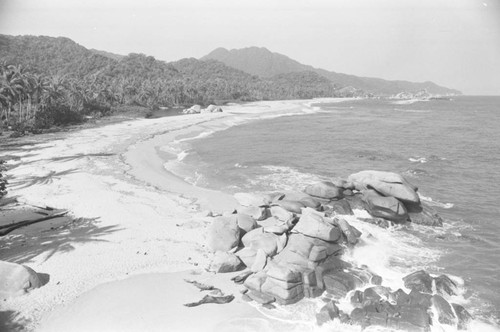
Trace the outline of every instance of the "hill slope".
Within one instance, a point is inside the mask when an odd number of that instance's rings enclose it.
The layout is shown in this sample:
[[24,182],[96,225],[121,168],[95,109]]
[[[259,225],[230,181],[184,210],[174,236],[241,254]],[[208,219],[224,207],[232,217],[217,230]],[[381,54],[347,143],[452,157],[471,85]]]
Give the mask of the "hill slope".
[[328,79],[339,86],[351,86],[369,93],[388,95],[396,94],[404,91],[413,92],[419,91],[425,89],[430,93],[435,94],[461,94],[459,91],[439,86],[431,82],[417,83],[405,81],[392,81],[374,78],[361,77],[339,73],[329,71],[302,64],[284,55],[278,53],[274,53],[265,48],[250,47],[248,48],[227,50],[223,48],[218,48],[207,55],[201,58],[201,60],[218,60],[230,66],[254,75],[262,77],[270,77],[276,75],[294,72],[312,71]]
[[205,104],[228,100],[237,101],[288,99],[341,96],[332,82],[314,72],[306,71],[283,73],[274,77],[261,77],[247,73],[215,60],[203,61],[191,58],[168,63],[143,54],[132,53],[124,57],[102,51],[90,50],[67,38],[62,37],[32,36],[16,36],[0,35],[0,63],[19,65],[50,78],[63,77],[67,84],[67,90],[77,90],[78,94],[87,94],[86,98],[91,99],[96,95],[101,96],[106,95],[106,103],[111,104],[142,105],[150,107],[173,105],[182,105],[196,103]]

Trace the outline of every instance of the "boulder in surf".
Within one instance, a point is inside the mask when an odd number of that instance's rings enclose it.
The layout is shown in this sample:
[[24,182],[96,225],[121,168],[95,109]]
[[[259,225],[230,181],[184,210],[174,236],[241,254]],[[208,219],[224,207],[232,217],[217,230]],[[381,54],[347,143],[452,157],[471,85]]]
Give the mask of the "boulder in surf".
[[338,199],[342,198],[343,194],[343,188],[335,186],[332,182],[328,181],[322,181],[310,185],[305,188],[304,192],[311,196],[329,200],[332,199]]
[[372,216],[384,218],[396,222],[405,222],[408,218],[408,214],[406,209],[404,205],[397,199],[393,197],[387,197],[380,195],[377,191],[373,190],[364,190],[363,193],[363,200],[365,201],[368,211]]
[[368,170],[370,171],[363,171],[353,174],[348,177],[348,180],[353,182],[357,190],[375,189],[375,190],[384,196],[389,197],[393,197],[405,203],[418,204],[420,203],[420,199],[416,191],[418,188],[410,183],[399,174],[390,172],[376,171]]

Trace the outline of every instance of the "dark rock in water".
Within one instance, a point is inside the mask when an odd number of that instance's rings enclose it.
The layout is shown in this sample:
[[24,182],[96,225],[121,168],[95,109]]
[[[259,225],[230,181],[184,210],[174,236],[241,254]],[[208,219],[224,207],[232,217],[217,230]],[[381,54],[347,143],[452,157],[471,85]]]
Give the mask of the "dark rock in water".
[[368,322],[366,322],[370,325],[379,326],[386,326],[388,317],[386,313],[382,312],[371,311],[366,313],[367,319],[368,317]]
[[410,304],[410,300],[411,300],[408,294],[407,294],[401,289],[399,289],[391,294],[393,298],[396,302],[398,306],[402,305],[406,305]]
[[412,223],[421,225],[439,227],[443,226],[443,220],[436,211],[427,205],[423,205],[420,212],[409,212],[408,214],[410,219]]
[[386,197],[381,195],[374,190],[365,190],[363,193],[363,200],[365,201],[368,211],[372,216],[384,218],[392,221],[399,222],[405,222],[408,218],[407,210],[401,201],[393,197]]
[[381,218],[357,218],[359,219],[364,222],[365,222],[376,225],[382,228],[387,228],[391,226],[390,220],[389,222],[388,220]]
[[344,199],[343,199],[336,201],[332,201],[325,205],[324,206],[324,211],[326,216],[329,217],[336,215],[352,215],[354,214],[352,210],[348,200]]
[[304,191],[304,192],[312,196],[321,198],[326,199],[339,199],[343,197],[343,189],[336,186],[331,182],[327,181],[323,181],[307,186]]
[[370,278],[370,283],[374,284],[375,285],[381,285],[383,280],[381,276],[377,275],[373,275],[371,279]]
[[[430,317],[426,309],[416,306],[406,304],[398,305],[393,305],[386,301],[379,298],[377,293],[374,288],[373,291],[365,290],[366,296],[357,290],[351,299],[351,303],[356,307],[351,313],[350,319],[353,324],[361,325],[363,329],[370,326],[378,326],[407,331],[423,331],[428,332],[430,329]],[[359,306],[361,302],[362,307]]]
[[353,293],[352,294],[350,299],[350,303],[356,308],[360,308],[363,307],[364,301],[364,295],[362,291],[358,290],[357,290]]
[[417,187],[411,184],[399,174],[389,172],[375,171],[363,171],[351,175],[348,177],[348,181],[353,181],[357,190],[374,189],[379,193],[386,197],[393,197],[401,201],[416,204],[420,204],[420,199],[417,193],[416,194]]
[[469,312],[463,307],[461,305],[452,303],[453,304],[451,304],[457,316],[458,320],[458,329],[461,330],[466,330],[469,323],[473,318]]
[[336,297],[341,298],[345,297],[348,292],[358,287],[362,287],[363,282],[356,277],[349,273],[341,271],[334,271],[323,274],[323,280],[326,291]]
[[364,308],[356,308],[351,312],[350,317],[350,319],[353,324],[362,326],[362,328],[369,326],[369,324],[366,311]]
[[432,295],[430,294],[422,293],[414,289],[410,292],[409,296],[410,298],[410,305],[416,307],[420,307],[426,310],[431,306],[431,301]]
[[234,214],[230,216],[223,216],[215,218],[212,223],[209,229],[208,236],[208,246],[213,252],[220,251],[228,251],[233,248],[238,246],[240,239],[240,229],[238,226],[237,218]]
[[371,301],[378,301],[382,298],[381,297],[375,289],[374,287],[372,287],[365,289],[363,292],[363,298],[366,302],[366,300]]
[[433,278],[426,272],[422,270],[411,273],[403,278],[405,287],[409,289],[427,293],[432,293],[432,282]]
[[337,306],[332,302],[330,302],[324,306],[320,309],[319,313],[316,314],[316,320],[318,325],[320,326],[329,321],[331,321],[339,317],[339,310]]
[[438,295],[432,295],[431,302],[435,309],[437,313],[438,317],[438,321],[443,324],[454,325],[457,319],[455,316],[453,309],[449,302],[445,300],[442,296]]
[[288,211],[293,213],[300,214],[302,213],[302,208],[304,208],[306,207],[303,203],[299,201],[295,201],[283,199],[275,203],[278,205],[282,207]]
[[351,267],[351,264],[341,260],[339,257],[335,256],[329,256],[328,258],[321,262],[320,263],[317,268],[322,273],[319,275],[333,271],[337,271],[349,268]]
[[437,293],[438,293],[442,295],[458,295],[458,288],[455,282],[445,275],[439,275],[441,276],[434,278]]
[[430,331],[430,324],[431,320],[429,315],[426,309],[421,308],[417,307],[404,305],[398,308],[399,316],[398,328],[405,331]]
[[334,221],[334,223],[338,225],[343,234],[345,238],[347,243],[353,245],[357,243],[360,236],[362,235],[360,231],[350,225],[345,219],[336,217],[333,221]]

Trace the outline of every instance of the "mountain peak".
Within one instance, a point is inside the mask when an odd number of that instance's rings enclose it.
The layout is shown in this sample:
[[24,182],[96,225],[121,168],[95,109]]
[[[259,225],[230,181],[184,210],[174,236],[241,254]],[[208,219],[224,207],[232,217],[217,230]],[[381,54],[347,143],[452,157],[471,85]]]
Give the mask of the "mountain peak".
[[269,77],[286,73],[310,70],[311,67],[303,65],[281,54],[272,52],[264,47],[253,46],[240,49],[232,49],[229,51],[223,48],[218,48],[199,60],[216,60],[224,63],[229,66],[246,72],[250,74],[265,77]]

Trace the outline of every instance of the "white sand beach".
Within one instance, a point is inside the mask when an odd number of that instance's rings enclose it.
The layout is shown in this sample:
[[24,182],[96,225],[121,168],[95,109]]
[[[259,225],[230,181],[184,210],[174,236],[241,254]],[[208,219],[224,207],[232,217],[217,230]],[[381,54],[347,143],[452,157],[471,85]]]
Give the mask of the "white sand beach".
[[[66,326],[65,331],[91,330],[98,325],[85,325],[84,316],[78,320],[71,314],[73,306],[83,312],[83,307],[97,305],[86,301],[83,294],[98,286],[93,292],[102,298],[102,311],[113,310],[106,307],[108,297],[125,292],[134,292],[139,283],[131,281],[109,284],[110,293],[102,284],[126,279],[134,275],[149,273],[165,273],[201,269],[208,265],[210,254],[205,248],[205,230],[210,220],[203,211],[210,210],[218,212],[230,211],[236,203],[230,195],[190,185],[174,174],[167,172],[164,166],[166,156],[175,161],[181,151],[174,149],[179,140],[199,136],[257,119],[293,114],[313,112],[309,101],[258,102],[224,107],[224,113],[191,115],[129,121],[98,128],[85,129],[56,135],[63,137],[22,148],[9,154],[19,156],[18,166],[8,172],[14,177],[8,194],[19,195],[20,201],[36,205],[68,209],[77,220],[69,225],[53,225],[53,229],[21,229],[1,239],[1,259],[24,264],[51,277],[46,285],[23,296],[2,302],[2,310],[16,312],[28,330],[38,330],[42,321],[53,330]],[[148,321],[152,310],[177,313],[169,317],[170,327],[158,326],[157,330],[177,330],[187,320],[200,319],[198,323],[210,330],[221,321],[221,305],[210,304],[211,310],[198,309],[194,316],[184,307],[177,312],[172,308],[183,304],[186,298],[179,295],[179,289],[184,289],[188,284],[174,290],[180,279],[174,276],[171,283],[155,283],[156,274],[148,277],[157,286],[143,285],[134,301],[148,301],[148,292],[161,294],[162,301],[156,306],[144,303],[124,303],[117,318],[120,328],[113,327],[112,315],[103,314],[102,331],[114,331],[155,330]],[[230,318],[259,314],[250,306],[237,299],[231,306]],[[133,324],[123,324],[123,307],[127,308]],[[199,317],[202,311],[213,318],[205,321]],[[133,320],[135,314],[148,311],[148,315]],[[68,313],[57,315],[50,315],[55,310]],[[165,320],[159,319],[158,324],[165,324]],[[120,298],[110,301],[117,304]]]

